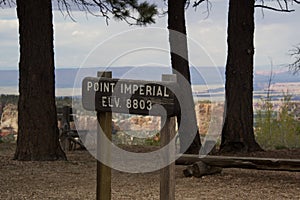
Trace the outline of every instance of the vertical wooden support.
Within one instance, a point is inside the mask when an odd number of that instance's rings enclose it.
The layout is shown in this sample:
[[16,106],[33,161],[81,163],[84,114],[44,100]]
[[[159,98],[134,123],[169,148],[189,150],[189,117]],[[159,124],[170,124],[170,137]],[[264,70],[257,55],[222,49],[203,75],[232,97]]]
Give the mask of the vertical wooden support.
[[[160,170],[160,200],[175,200],[175,161],[169,163],[169,165],[165,167]],[[162,148],[167,145],[168,145],[167,150],[165,155],[163,155],[165,162],[169,162],[169,160],[175,157],[175,143],[171,145],[170,141],[175,137],[175,117],[167,117],[165,121],[162,119],[160,124],[164,125],[161,130],[161,148]],[[174,75],[163,75],[162,78],[163,81],[176,81],[176,76]]]
[[70,120],[71,108],[68,106],[63,106],[62,109],[62,117],[61,121],[62,125],[62,136],[60,137],[64,138],[62,140],[62,147],[64,151],[70,151],[71,149],[71,143],[68,137],[68,133],[70,130]]
[[[97,179],[96,200],[111,200],[111,169],[108,165],[110,164],[111,158],[111,143],[104,140],[107,138],[110,142],[112,137],[112,112],[99,112],[98,110],[97,114],[98,124],[99,122],[97,137]],[[160,200],[175,200],[175,142],[170,142],[175,136],[175,117],[170,117],[162,116],[161,123],[163,125],[161,132],[161,147],[165,148],[163,157],[165,162],[170,163],[169,165],[161,169],[160,178]],[[163,75],[162,80],[165,81],[176,82],[176,75]],[[109,72],[98,72],[98,77],[102,77],[111,78],[113,73]],[[104,161],[105,164],[101,163]]]
[[[168,166],[165,167],[160,170],[160,200],[174,200],[175,198],[175,162],[171,162]],[[161,146],[168,145],[169,141],[170,141],[174,138],[175,134],[175,117],[168,117],[165,122],[165,126],[162,128],[161,133]],[[175,156],[175,144],[169,146],[167,152],[168,155],[164,155],[164,158],[168,160]]]
[[[103,158],[100,154],[105,155],[105,159],[108,163],[110,160],[111,152],[110,148],[110,144],[105,143],[102,136],[101,135],[101,131],[103,131],[107,138],[111,141],[112,137],[112,113],[110,112],[97,112],[97,117],[99,125],[100,123],[100,128],[98,125],[97,136],[97,178],[96,199],[99,200],[110,200],[111,198],[111,169],[110,167],[105,165],[99,161],[100,157]],[[98,72],[98,77],[102,77],[111,78],[112,76],[112,72],[108,71],[110,72]]]

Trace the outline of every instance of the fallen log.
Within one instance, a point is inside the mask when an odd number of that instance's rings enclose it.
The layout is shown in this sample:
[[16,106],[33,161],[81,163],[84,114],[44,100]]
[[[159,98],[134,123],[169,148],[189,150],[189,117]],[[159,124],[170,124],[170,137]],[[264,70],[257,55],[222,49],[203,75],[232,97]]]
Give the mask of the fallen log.
[[212,156],[208,155],[208,156],[199,157],[199,155],[194,155],[184,154],[177,159],[176,162],[177,165],[192,165],[197,162],[201,161],[208,165],[216,167],[229,168],[243,168],[247,169],[268,170],[285,171],[300,172],[300,159],[287,159],[267,158],[245,157],[240,157],[218,156]]
[[192,165],[187,167],[183,172],[186,177],[190,177],[193,176],[199,178],[203,176],[211,175],[216,174],[218,174],[222,172],[222,168],[208,165],[201,161],[198,161]]

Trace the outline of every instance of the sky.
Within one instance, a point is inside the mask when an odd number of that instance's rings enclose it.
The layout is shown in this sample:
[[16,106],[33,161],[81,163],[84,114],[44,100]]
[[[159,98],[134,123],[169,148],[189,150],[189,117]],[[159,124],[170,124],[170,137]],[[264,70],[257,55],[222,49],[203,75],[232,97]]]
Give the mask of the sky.
[[[56,68],[111,66],[170,66],[167,25],[167,16],[158,17],[155,24],[145,27],[130,26],[124,22],[110,19],[107,26],[105,19],[100,17],[95,17],[79,11],[73,10],[72,15],[76,21],[72,21],[69,17],[54,9],[54,23],[55,39],[54,43],[55,47],[55,58]],[[196,66],[225,66],[227,49],[226,39],[227,23],[228,1],[216,0],[212,0],[212,6],[208,16],[205,6],[200,7],[196,10],[190,7],[186,12],[186,16],[188,36],[189,58],[191,65]],[[294,5],[290,7],[296,10],[291,13],[282,13],[266,10],[262,13],[261,9],[257,8],[255,12],[255,65],[258,69],[260,67],[269,68],[272,62],[274,66],[284,66],[293,61],[289,55],[289,51],[294,46],[300,43],[299,34],[300,36],[300,6]],[[17,69],[19,57],[18,28],[18,23],[15,8],[5,8],[0,10],[0,69]]]

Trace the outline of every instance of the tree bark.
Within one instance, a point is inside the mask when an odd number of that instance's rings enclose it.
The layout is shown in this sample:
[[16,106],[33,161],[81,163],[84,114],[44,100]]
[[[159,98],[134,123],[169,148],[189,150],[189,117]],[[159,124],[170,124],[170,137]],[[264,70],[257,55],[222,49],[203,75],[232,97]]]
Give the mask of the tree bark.
[[[191,80],[190,76],[188,56],[188,50],[186,34],[185,16],[185,12],[186,0],[168,0],[168,19],[169,39],[171,55],[171,62],[173,73],[184,77],[189,84],[191,84]],[[201,146],[200,136],[198,130],[195,136],[187,130],[182,131],[184,132],[179,132],[180,144],[180,153],[198,154]],[[184,96],[188,103],[186,109],[190,111],[190,116],[182,115],[178,115],[177,118],[178,128],[182,123],[185,126],[190,123],[196,123],[196,117],[194,109],[194,103],[193,101],[191,87],[185,88],[189,91],[184,91],[186,95]],[[194,137],[193,141],[189,146],[190,136]],[[186,148],[188,144],[189,148]]]
[[51,0],[17,0],[17,13],[19,21],[19,41],[20,45],[19,80],[18,124],[18,132],[17,147],[14,158],[18,160],[33,160],[37,161],[46,160],[65,160],[66,157],[59,144],[59,131],[57,125],[57,118],[55,102],[54,58],[52,10]]
[[253,129],[253,76],[254,34],[254,0],[230,0],[229,3],[228,30],[228,36],[227,40],[228,46],[228,51],[226,67],[226,78],[225,89],[226,93],[225,114],[225,119],[222,134],[221,145],[220,150],[226,152],[234,151],[235,152],[242,151],[246,152],[262,150],[255,140]]

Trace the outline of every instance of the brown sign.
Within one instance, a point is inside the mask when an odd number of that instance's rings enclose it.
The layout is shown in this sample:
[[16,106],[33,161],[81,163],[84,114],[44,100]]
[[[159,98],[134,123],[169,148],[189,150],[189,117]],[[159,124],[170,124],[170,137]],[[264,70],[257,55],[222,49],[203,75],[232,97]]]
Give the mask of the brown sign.
[[166,81],[146,81],[136,80],[116,79],[106,78],[86,77],[82,83],[82,99],[83,107],[87,110],[105,112],[111,112],[146,115],[164,115],[173,116],[177,114],[179,109],[175,104],[176,98],[174,93],[179,90],[176,82]]

